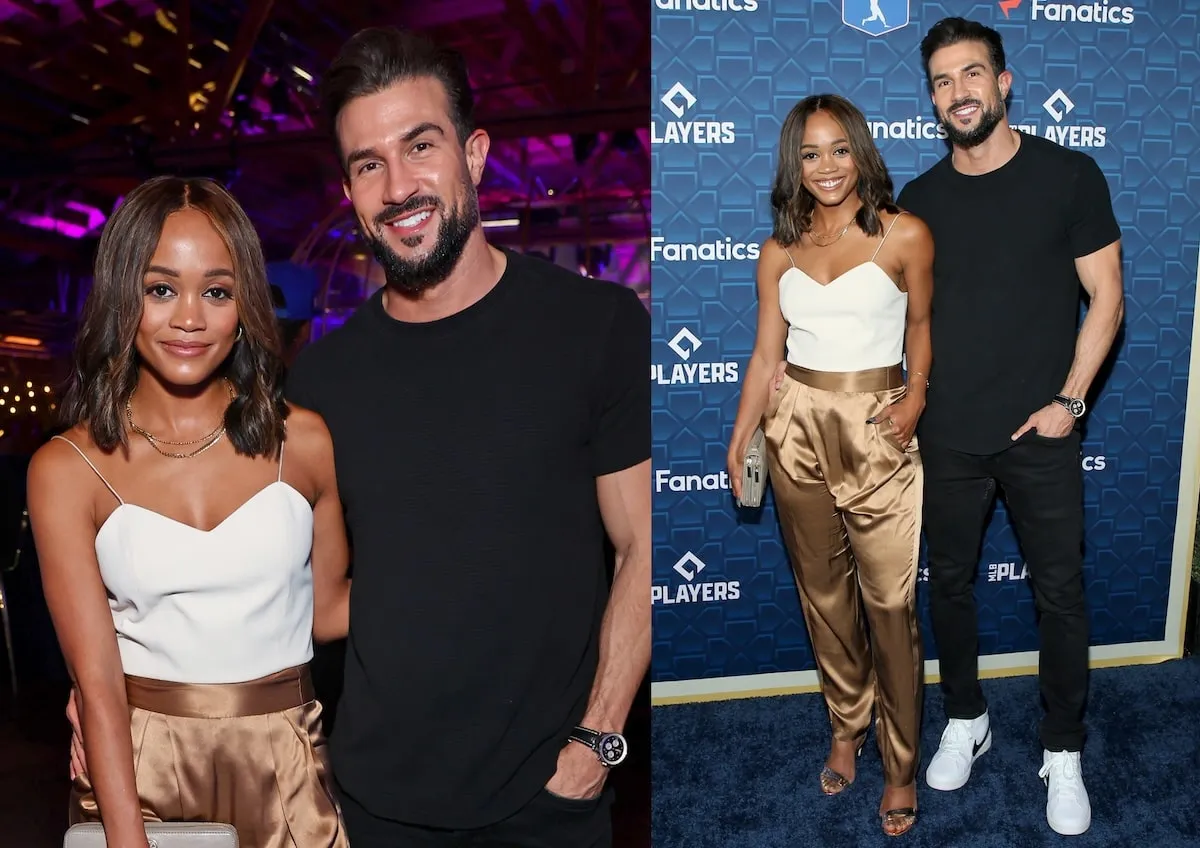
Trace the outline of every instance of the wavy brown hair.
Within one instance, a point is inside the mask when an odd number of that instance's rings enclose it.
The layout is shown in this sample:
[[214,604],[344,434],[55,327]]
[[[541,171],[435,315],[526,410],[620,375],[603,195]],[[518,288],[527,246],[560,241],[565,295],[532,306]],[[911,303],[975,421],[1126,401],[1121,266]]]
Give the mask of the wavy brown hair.
[[773,237],[784,247],[792,245],[811,229],[813,212],[817,201],[802,184],[803,163],[801,146],[807,121],[816,112],[825,112],[843,128],[858,172],[856,191],[863,204],[856,216],[856,223],[869,237],[881,233],[880,211],[899,212],[893,200],[893,184],[881,154],[875,144],[864,116],[861,111],[845,98],[830,93],[806,97],[792,109],[784,121],[780,136],[778,168],[771,195],[771,203],[774,226]]
[[233,385],[236,395],[224,415],[228,438],[238,454],[249,456],[276,456],[282,443],[287,407],[283,397],[283,359],[261,244],[252,223],[230,192],[211,179],[162,176],[146,181],[130,192],[103,228],[95,261],[93,284],[86,301],[74,347],[73,366],[60,412],[63,425],[70,428],[85,421],[94,442],[105,453],[128,444],[124,409],[137,384],[140,359],[134,344],[143,313],[144,288],[143,277],[157,248],[166,219],[178,210],[195,209],[206,215],[226,245],[232,259],[234,275],[233,296],[243,334],[218,372]]

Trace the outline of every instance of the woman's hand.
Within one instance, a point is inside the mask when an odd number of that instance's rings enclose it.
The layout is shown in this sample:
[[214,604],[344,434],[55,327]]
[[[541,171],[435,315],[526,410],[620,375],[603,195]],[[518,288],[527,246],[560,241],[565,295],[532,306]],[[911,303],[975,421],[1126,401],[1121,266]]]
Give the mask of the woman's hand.
[[775,370],[772,385],[772,394],[778,391],[782,386],[788,363],[786,359],[780,361]]
[[743,443],[731,445],[727,457],[727,467],[732,491],[736,500],[740,501],[741,496],[743,465],[747,445]]
[[901,448],[908,450],[920,416],[925,406],[924,399],[914,394],[910,394],[899,401],[891,405],[881,414],[874,421],[884,434],[895,441]]

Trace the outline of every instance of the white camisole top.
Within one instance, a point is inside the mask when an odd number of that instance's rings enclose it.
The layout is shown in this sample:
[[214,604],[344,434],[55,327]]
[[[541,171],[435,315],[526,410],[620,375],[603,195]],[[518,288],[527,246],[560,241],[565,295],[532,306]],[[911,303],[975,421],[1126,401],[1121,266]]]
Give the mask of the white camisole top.
[[314,514],[306,498],[282,479],[282,448],[277,480],[260,490],[212,529],[204,531],[123,499],[73,441],[56,435],[75,449],[119,502],[96,534],[95,549],[112,616],[124,672],[129,675],[190,684],[246,682],[308,662],[312,657],[313,597],[311,565]]
[[799,268],[788,254],[792,267],[786,270],[779,281],[781,311],[789,326],[787,338],[787,359],[790,364],[817,371],[845,372],[892,366],[901,363],[907,322],[908,296],[875,261],[899,215],[890,224],[870,260],[853,267],[827,284],[819,283]]

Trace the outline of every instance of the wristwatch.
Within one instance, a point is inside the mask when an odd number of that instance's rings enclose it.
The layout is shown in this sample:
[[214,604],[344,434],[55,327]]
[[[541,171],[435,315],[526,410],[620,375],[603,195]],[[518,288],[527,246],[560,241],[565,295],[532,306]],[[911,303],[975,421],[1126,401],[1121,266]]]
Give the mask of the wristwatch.
[[620,733],[605,733],[587,728],[576,726],[569,735],[569,740],[582,744],[594,751],[603,765],[610,768],[619,764],[627,757],[627,744],[625,738]]
[[1081,399],[1068,397],[1057,393],[1053,398],[1053,402],[1063,406],[1074,418],[1078,419],[1082,417],[1086,410],[1086,403]]

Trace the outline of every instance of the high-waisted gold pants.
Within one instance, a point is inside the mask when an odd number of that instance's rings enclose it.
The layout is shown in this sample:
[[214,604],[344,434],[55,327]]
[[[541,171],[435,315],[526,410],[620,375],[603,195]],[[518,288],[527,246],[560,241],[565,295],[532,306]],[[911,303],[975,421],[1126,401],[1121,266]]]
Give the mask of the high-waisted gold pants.
[[868,730],[873,710],[887,785],[903,786],[916,779],[922,676],[921,644],[915,602],[922,496],[922,467],[915,439],[906,451],[870,418],[884,418],[886,408],[906,394],[900,366],[845,373],[817,372],[789,365],[783,384],[772,396],[764,420],[770,479],[785,543],[790,555],[835,739],[860,743]]
[[[126,688],[130,710],[136,784],[145,822],[201,821],[232,824],[236,828],[241,848],[349,848],[330,772],[321,722],[321,704],[316,700],[308,667],[301,665],[250,682],[227,684],[186,684],[126,676]],[[101,814],[89,779],[81,774],[72,787],[70,824],[100,820]]]

